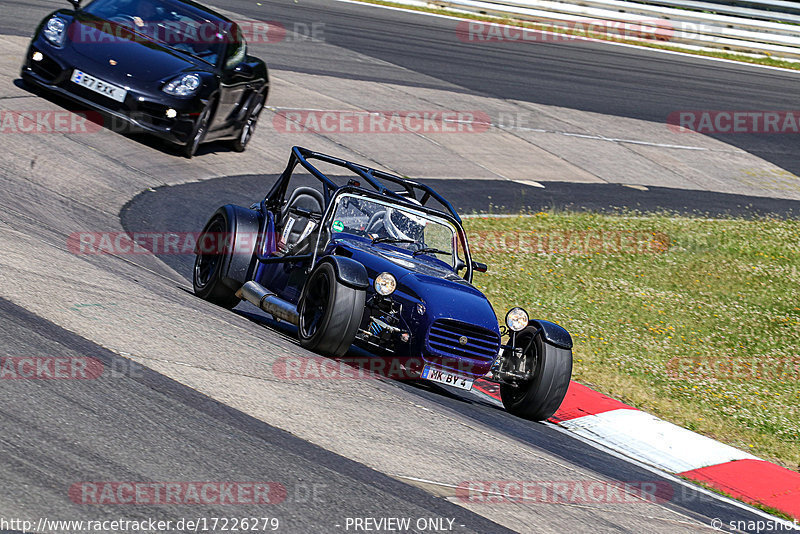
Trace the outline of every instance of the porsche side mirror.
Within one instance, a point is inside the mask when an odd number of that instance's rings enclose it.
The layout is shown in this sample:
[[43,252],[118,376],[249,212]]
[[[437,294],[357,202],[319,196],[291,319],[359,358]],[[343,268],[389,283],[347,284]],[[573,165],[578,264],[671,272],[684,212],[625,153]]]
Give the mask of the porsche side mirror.
[[80,4],[81,0],[69,0],[73,7],[76,11],[80,9]]
[[483,273],[487,272],[488,268],[487,264],[475,261],[474,262],[473,260],[472,265],[474,271]]

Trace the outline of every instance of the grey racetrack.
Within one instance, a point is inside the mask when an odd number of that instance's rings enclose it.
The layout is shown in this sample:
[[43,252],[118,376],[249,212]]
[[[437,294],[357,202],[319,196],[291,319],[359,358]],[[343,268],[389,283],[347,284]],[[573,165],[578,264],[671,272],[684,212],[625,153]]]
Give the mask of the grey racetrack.
[[[764,185],[720,178],[711,162],[695,182],[681,159],[659,144],[667,114],[684,109],[788,110],[793,106],[798,74],[593,43],[527,43],[469,44],[456,39],[456,21],[343,2],[314,0],[260,2],[216,0],[214,5],[240,17],[281,22],[289,30],[323,22],[325,42],[292,41],[252,47],[273,68],[274,84],[270,114],[292,107],[350,108],[360,104],[385,109],[486,105],[490,110],[527,109],[550,125],[548,132],[499,133],[487,143],[473,143],[472,138],[305,135],[276,132],[268,114],[247,153],[237,155],[219,143],[206,146],[189,162],[153,140],[102,130],[98,134],[0,135],[0,357],[93,357],[107,370],[98,380],[0,380],[0,518],[79,520],[267,516],[280,518],[280,532],[354,532],[352,518],[450,518],[455,532],[711,532],[711,519],[756,519],[761,515],[573,438],[553,426],[520,421],[480,398],[401,381],[365,380],[284,380],[273,371],[280,359],[313,357],[299,347],[291,331],[244,304],[229,313],[191,295],[191,255],[82,255],[69,248],[68,237],[78,231],[197,231],[214,208],[228,201],[247,205],[268,189],[293,144],[302,144],[428,179],[465,211],[516,211],[548,208],[665,210],[692,215],[797,216],[800,189],[791,174],[800,170],[794,154],[795,136],[738,134],[712,139],[686,138],[683,154],[738,161],[746,168],[785,169],[780,182]],[[68,490],[76,483],[99,482],[274,481],[287,488],[286,499],[275,505],[95,505],[75,502]],[[469,480],[657,482],[672,489],[668,498],[656,503],[473,503],[459,498],[454,488]],[[16,80],[26,38],[40,19],[66,1],[3,1],[0,23],[0,110],[75,109],[69,103],[32,94]],[[596,132],[625,126],[631,138],[645,139],[650,163],[646,187],[633,189],[630,179],[610,180],[603,170],[621,163],[616,153],[598,151],[593,163],[558,153],[557,138],[529,137],[564,133],[563,124]],[[485,147],[487,164],[455,156]],[[510,176],[515,155],[526,160],[526,176]],[[542,179],[531,164],[547,155],[549,179]],[[519,143],[517,150],[500,152],[503,142]],[[525,181],[542,181],[543,189]]]

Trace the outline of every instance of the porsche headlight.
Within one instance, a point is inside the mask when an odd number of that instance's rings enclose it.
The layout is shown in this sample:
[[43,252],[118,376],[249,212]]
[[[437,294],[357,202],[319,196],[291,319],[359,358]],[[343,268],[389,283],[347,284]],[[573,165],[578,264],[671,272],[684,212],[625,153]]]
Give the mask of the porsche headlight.
[[53,16],[48,20],[43,29],[42,33],[45,38],[53,45],[60,48],[65,43],[67,23],[62,19],[56,16]]
[[196,74],[184,74],[172,80],[164,86],[163,91],[168,94],[175,96],[190,96],[194,94],[201,85],[201,78]]
[[528,314],[523,308],[515,307],[508,312],[505,319],[506,324],[511,331],[518,332],[522,330],[529,324],[529,318]]
[[376,276],[374,283],[375,290],[379,295],[387,296],[391,294],[395,291],[397,284],[395,277],[391,274],[387,272],[384,272]]

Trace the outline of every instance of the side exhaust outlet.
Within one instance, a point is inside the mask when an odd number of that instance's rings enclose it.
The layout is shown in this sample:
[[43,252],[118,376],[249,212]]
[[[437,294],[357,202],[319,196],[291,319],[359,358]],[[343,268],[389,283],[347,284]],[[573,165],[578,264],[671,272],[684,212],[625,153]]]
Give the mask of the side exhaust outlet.
[[248,281],[236,292],[236,296],[245,300],[257,306],[267,313],[278,319],[286,321],[296,326],[299,324],[299,316],[295,305],[280,298],[266,289],[255,281]]

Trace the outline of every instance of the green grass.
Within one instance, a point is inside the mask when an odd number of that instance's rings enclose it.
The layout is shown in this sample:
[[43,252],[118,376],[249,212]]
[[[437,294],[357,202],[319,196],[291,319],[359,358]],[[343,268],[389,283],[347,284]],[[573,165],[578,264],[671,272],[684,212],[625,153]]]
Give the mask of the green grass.
[[684,218],[665,215],[626,216],[553,212],[504,219],[480,218],[466,220],[475,259],[489,264],[490,272],[476,275],[474,283],[488,295],[499,315],[516,304],[525,307],[532,317],[554,320],[569,329],[575,340],[573,378],[643,410],[797,471],[800,466],[800,221]]
[[[615,38],[605,34],[592,32],[567,30],[562,27],[504,17],[455,11],[451,9],[404,5],[399,3],[385,0],[358,0],[364,3],[394,7],[414,11],[452,16],[465,19],[506,24],[536,30],[545,30],[551,32],[590,38],[607,41],[636,45],[651,48],[673,51],[702,56],[718,58],[754,64],[764,65],[795,70],[800,70],[800,63],[777,58],[767,55],[754,57],[734,52],[710,50],[706,49],[700,50],[689,49],[678,45],[671,45],[667,42],[654,40]],[[491,46],[492,42],[485,45]]]

